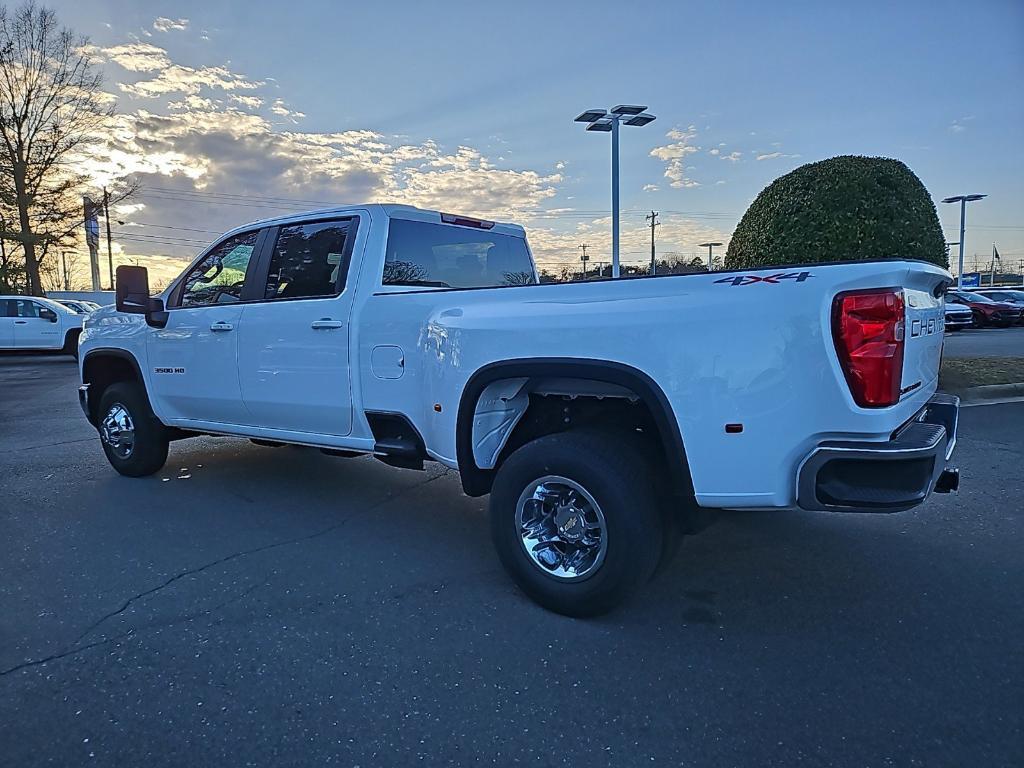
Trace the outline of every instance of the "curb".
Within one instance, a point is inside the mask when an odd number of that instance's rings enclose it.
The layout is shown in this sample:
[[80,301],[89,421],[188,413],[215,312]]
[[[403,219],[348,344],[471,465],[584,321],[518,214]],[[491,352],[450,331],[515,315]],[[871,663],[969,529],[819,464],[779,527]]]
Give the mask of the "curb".
[[964,405],[987,403],[994,401],[1009,400],[1011,401],[1024,398],[1024,381],[1015,383],[977,386],[964,389],[959,394]]

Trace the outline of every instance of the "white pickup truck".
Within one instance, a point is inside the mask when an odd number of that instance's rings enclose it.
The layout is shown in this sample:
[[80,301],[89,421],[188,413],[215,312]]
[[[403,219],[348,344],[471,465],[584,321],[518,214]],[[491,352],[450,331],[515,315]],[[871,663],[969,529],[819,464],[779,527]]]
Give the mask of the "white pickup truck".
[[83,315],[56,301],[34,296],[0,295],[0,350],[12,351],[61,351],[73,356],[78,354],[78,338],[82,327]]
[[508,573],[529,596],[548,608],[571,615],[592,615],[611,609],[652,575],[698,508],[890,512],[917,506],[933,491],[955,491],[959,474],[945,466],[955,444],[958,400],[935,392],[943,337],[943,295],[952,277],[932,264],[892,260],[562,284],[540,284],[522,227],[402,206],[377,204],[341,208],[259,222],[228,233],[200,256],[159,297],[151,297],[144,268],[119,267],[116,306],[90,314],[82,335],[80,400],[112,466],[126,476],[147,476],[163,467],[171,440],[203,434],[244,436],[260,443],[309,445],[340,456],[368,454],[396,466],[421,469],[429,459],[459,471],[465,493],[489,498],[493,540]]

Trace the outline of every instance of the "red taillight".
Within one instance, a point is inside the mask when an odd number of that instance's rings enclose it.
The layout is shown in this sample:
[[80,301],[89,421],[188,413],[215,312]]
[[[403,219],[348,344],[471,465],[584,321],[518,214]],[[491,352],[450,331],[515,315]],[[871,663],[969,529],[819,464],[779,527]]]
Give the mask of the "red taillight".
[[837,295],[833,303],[833,334],[836,350],[854,399],[860,407],[887,407],[899,402],[904,354],[904,299],[901,291],[893,289],[879,291],[850,292]]

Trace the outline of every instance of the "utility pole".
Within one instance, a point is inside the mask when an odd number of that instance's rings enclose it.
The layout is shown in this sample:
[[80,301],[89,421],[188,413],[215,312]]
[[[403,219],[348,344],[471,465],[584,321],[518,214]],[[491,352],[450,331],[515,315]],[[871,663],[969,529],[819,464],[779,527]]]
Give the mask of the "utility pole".
[[583,267],[583,278],[586,279],[587,269],[587,262],[589,258],[586,252],[589,246],[585,242],[577,247],[582,250],[581,260]]
[[106,231],[108,250],[108,266],[110,290],[115,290],[114,281],[114,273],[112,261],[112,246],[111,229],[109,209],[109,195],[105,186],[103,189],[103,201],[104,213],[106,224]]
[[655,227],[659,225],[657,218],[660,214],[652,209],[651,213],[646,216],[645,219],[650,222],[651,236],[651,254],[650,275],[656,275],[656,262],[655,239]]
[[1001,260],[998,254],[995,244],[993,242],[992,251],[992,255],[990,271],[990,287],[993,288],[995,287],[994,283],[995,277],[995,263],[997,259]]

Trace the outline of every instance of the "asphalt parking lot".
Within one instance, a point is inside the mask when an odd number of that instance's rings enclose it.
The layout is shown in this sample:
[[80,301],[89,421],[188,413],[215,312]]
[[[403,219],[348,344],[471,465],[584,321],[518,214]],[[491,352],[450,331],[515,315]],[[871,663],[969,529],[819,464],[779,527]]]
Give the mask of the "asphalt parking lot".
[[544,612],[515,591],[490,548],[484,501],[464,498],[454,475],[434,467],[423,473],[393,469],[371,459],[337,459],[310,450],[261,448],[242,440],[207,438],[174,443],[165,472],[140,481],[119,477],[110,469],[75,399],[76,367],[65,357],[0,357],[0,765],[431,765],[452,764],[764,766],[1018,766],[1024,764],[1024,598],[1024,479],[1024,403],[964,408],[957,459],[963,471],[962,491],[900,515],[725,514],[712,528],[685,542],[675,563],[631,606],[602,620],[572,620]]
[[943,352],[945,358],[992,357],[1024,357],[1024,325],[1007,328],[967,329],[946,334]]

